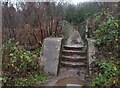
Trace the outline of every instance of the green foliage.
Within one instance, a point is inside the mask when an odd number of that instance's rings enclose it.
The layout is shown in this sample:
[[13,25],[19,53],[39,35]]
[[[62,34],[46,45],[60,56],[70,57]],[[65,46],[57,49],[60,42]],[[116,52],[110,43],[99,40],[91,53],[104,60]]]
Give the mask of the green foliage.
[[11,71],[12,68],[12,73],[18,73],[29,72],[37,69],[38,67],[37,59],[37,55],[35,53],[31,53],[31,52],[26,50],[26,49],[19,47],[15,44],[13,43],[9,40],[9,41],[5,43],[4,48],[4,52],[8,52],[7,57],[3,59],[8,59],[8,63],[4,63],[8,65],[3,65],[6,67],[3,67],[7,70]]
[[47,81],[48,80],[48,76],[44,74],[38,74],[40,75],[35,74],[34,75],[30,75],[26,78],[17,78],[13,81],[15,81],[15,86],[21,86],[19,85],[26,86],[32,86],[30,85],[34,86],[39,85]]
[[17,44],[13,43],[10,39],[8,42],[8,40],[4,43],[3,48],[3,80],[4,78],[3,82],[4,84],[2,85],[14,85],[12,86],[17,85],[23,86],[30,85],[34,85],[42,83],[46,81],[48,77],[46,76],[48,75],[42,75],[44,74],[43,67],[39,66],[38,61],[38,57],[42,54],[42,50],[43,49],[39,48],[34,51],[29,51],[21,47],[16,43]]
[[[9,86],[13,85],[11,86],[39,86],[44,83],[49,79],[49,76],[46,74],[40,73],[42,74],[32,74],[28,75],[25,77],[17,77],[13,79],[4,77],[3,79],[5,80],[3,80],[5,84],[4,85]],[[6,83],[7,81],[7,85]]]
[[99,3],[93,3],[87,2],[89,3],[84,3],[81,5],[78,4],[77,6],[71,5],[68,6],[67,9],[65,16],[65,20],[66,20],[71,23],[75,23],[73,24],[77,25],[85,21],[86,19],[87,18],[94,15],[96,13],[101,10],[99,5],[97,4]]
[[[100,47],[99,48],[105,49],[110,52],[110,51],[114,51],[118,49],[119,48],[120,48],[118,45],[118,41],[120,38],[119,33],[118,22],[117,18],[116,18],[108,13],[107,14],[104,10],[104,12],[100,13],[101,14],[96,17],[96,21],[100,21],[101,17],[104,15],[105,16],[104,21],[100,24],[98,28],[95,32],[94,35],[95,40],[96,38],[96,45]],[[113,47],[110,47],[111,46]]]
[[[98,52],[99,54],[96,58],[100,61],[96,63],[98,64],[98,70],[97,72],[92,75],[94,75],[91,82],[91,85],[95,87],[96,88],[104,88],[105,86],[112,87],[112,88],[118,86],[120,86],[119,84],[120,80],[119,81],[120,77],[120,60],[118,52],[118,50],[120,50],[119,44],[120,34],[118,24],[119,24],[118,21],[118,17],[117,19],[116,15],[110,14],[112,13],[105,11],[100,12],[98,15],[97,14],[95,21],[97,25],[98,22],[98,26],[95,32],[94,33],[94,38],[96,41],[95,43],[98,48]],[[104,58],[104,62],[103,60]]]
[[112,63],[103,61],[97,63],[98,65],[99,73],[96,74],[93,78],[91,82],[91,86],[95,88],[102,88],[106,86],[110,86],[108,87],[115,85],[113,86],[118,86],[119,82],[119,80],[118,76],[120,76],[120,68],[116,65]]

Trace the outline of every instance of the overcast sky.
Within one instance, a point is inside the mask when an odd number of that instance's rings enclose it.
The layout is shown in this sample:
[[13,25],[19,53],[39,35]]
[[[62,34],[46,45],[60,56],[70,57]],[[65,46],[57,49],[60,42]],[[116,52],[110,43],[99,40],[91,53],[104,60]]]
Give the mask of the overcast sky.
[[[65,2],[69,2],[75,4],[82,2],[92,1],[90,0],[9,0],[10,1],[13,3],[15,3],[21,1],[31,1],[29,2],[36,1],[41,1],[39,2],[48,1],[56,1],[54,2],[58,1]],[[7,0],[3,0],[3,1],[7,1]]]
[[[97,1],[104,2],[116,2],[120,1],[120,0],[8,0],[8,1],[12,1],[10,2],[14,3],[22,1],[27,1],[31,2],[38,1],[42,2],[47,1],[52,1],[59,2],[57,1],[63,2],[67,2],[75,4],[82,2],[97,2],[95,1],[99,2]],[[3,1],[7,1],[7,0],[3,0]]]

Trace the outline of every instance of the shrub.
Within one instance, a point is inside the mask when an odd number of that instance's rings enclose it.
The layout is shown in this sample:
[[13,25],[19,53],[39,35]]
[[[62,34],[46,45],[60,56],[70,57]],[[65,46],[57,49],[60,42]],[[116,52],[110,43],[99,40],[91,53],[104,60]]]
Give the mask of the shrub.
[[99,13],[101,14],[96,17],[96,21],[99,21],[101,17],[101,15],[102,17],[104,13],[105,16],[104,21],[100,24],[98,28],[95,32],[94,35],[95,40],[96,38],[96,44],[99,48],[101,51],[101,49],[105,51],[113,53],[117,53],[118,52],[118,48],[120,48],[118,45],[118,41],[120,38],[119,33],[118,22],[117,18],[104,11],[105,12]]
[[9,41],[5,43],[4,47],[4,51],[3,53],[7,52],[6,56],[4,57],[2,57],[8,61],[7,63],[4,63],[8,65],[4,65],[3,63],[4,67],[2,67],[6,70],[7,70],[12,73],[14,74],[25,73],[26,73],[37,70],[38,69],[37,56],[34,52],[34,54],[29,51],[25,50],[27,49],[22,48],[17,45],[13,43],[9,40]]
[[[30,78],[28,77],[32,78],[28,75],[34,76],[37,75],[37,77],[41,77],[44,72],[42,67],[40,65],[39,67],[38,60],[39,55],[40,57],[41,51],[43,49],[39,48],[37,50],[33,51],[29,51],[19,46],[17,42],[16,44],[14,43],[10,40],[8,42],[8,40],[4,43],[3,48],[3,65],[2,63],[3,69],[3,75],[4,81],[3,79],[4,85],[14,85],[16,84],[21,85],[23,84],[21,80],[27,79],[27,77]],[[28,82],[32,80],[27,80],[27,82]],[[35,80],[38,78],[34,77]],[[46,76],[44,74],[43,78]],[[44,79],[42,80],[41,81],[41,82],[45,80]],[[35,83],[35,81],[33,80],[34,82],[32,83]],[[19,84],[20,83],[22,84]]]
[[100,73],[96,73],[95,77],[94,75],[91,82],[91,86],[96,88],[100,88],[98,87],[102,88],[106,86],[110,86],[108,87],[113,86],[119,86],[119,82],[120,72],[120,68],[116,65],[112,63],[104,61],[100,61],[102,62],[97,62],[98,66],[98,70],[99,68],[98,72]]
[[[98,51],[96,55],[97,56],[96,59],[100,62],[96,62],[98,67],[97,66],[98,71],[95,71],[97,72],[92,74],[93,78],[92,77],[90,85],[95,87],[96,88],[104,88],[105,86],[109,86],[110,88],[113,87],[111,88],[118,86],[120,86],[119,84],[120,80],[119,81],[120,77],[120,58],[118,52],[120,50],[119,41],[118,41],[120,38],[120,34],[118,24],[118,18],[114,15],[110,14],[109,12],[103,11],[104,12],[100,12],[98,16],[97,14],[95,21],[97,22],[95,23],[99,23],[98,27],[94,33],[94,39],[96,39],[96,42],[95,43],[98,49]],[[98,22],[100,21],[101,23]],[[102,22],[101,20],[102,18]]]

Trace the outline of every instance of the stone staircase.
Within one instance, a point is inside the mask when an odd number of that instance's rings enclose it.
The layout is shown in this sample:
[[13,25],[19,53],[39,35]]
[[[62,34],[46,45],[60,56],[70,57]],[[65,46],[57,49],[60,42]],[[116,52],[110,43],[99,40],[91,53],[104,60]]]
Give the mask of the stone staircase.
[[[60,55],[58,54],[60,56],[59,61],[59,63],[57,63],[58,61],[58,59],[56,59],[57,54],[55,53],[59,51],[59,49],[53,44],[53,48],[56,48],[53,50],[58,50],[53,52],[52,53],[51,52],[51,47],[49,48],[50,49],[46,48],[46,51],[50,50],[48,53],[51,53],[51,54],[52,55],[56,57],[50,58],[52,59],[47,61],[51,62],[49,66],[50,66],[51,70],[48,69],[50,73],[52,71],[54,66],[55,66],[55,69],[58,64],[58,66],[56,70],[57,70],[57,76],[55,76],[50,80],[51,81],[47,83],[46,86],[51,86],[49,85],[54,86],[52,85],[57,86],[65,86],[65,88],[69,84],[78,84],[82,86],[86,86],[88,82],[88,69],[87,56],[87,52],[85,50],[84,44],[79,34],[80,33],[75,31],[69,36],[68,40],[64,41],[64,43],[62,43],[62,48],[60,50],[61,51],[63,52],[60,52]],[[47,55],[49,56],[48,58],[50,57],[50,54],[49,54]],[[48,45],[49,47],[49,42]],[[67,45],[64,45],[65,44]],[[48,66],[48,63],[47,64]]]
[[[52,79],[51,82],[46,85],[47,86],[53,86],[53,85],[57,86],[61,86],[61,88],[67,88],[66,86],[69,84],[77,84],[82,86],[86,86],[88,82],[86,81],[88,81],[87,78],[88,73],[87,66],[87,59],[86,55],[87,57],[85,50],[84,51],[84,46],[80,46],[77,44],[71,46],[69,45],[63,45],[62,52],[62,58],[60,60],[60,66],[58,74],[58,76]],[[71,86],[70,86],[71,88],[73,87]],[[79,88],[81,88],[80,86]]]
[[61,64],[61,68],[72,69],[70,68],[74,69],[72,68],[78,68],[78,69],[86,67],[85,68],[87,67],[87,61],[86,52],[82,49],[84,49],[84,46],[82,46],[75,44],[77,45],[71,45],[73,46],[68,45],[64,45],[63,48],[62,53]]

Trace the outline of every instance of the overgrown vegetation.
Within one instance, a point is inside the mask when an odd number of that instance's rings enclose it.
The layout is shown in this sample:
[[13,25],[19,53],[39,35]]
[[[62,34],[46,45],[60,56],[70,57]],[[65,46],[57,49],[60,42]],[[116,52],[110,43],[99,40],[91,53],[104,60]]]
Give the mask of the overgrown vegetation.
[[[104,14],[105,18],[101,24],[100,24],[98,28],[95,32],[94,35],[95,40],[96,38],[96,44],[99,48],[100,51],[101,49],[107,52],[109,52],[109,54],[118,54],[117,51],[118,53],[118,48],[120,48],[118,45],[118,41],[120,38],[119,33],[118,22],[118,18],[113,16],[105,11],[103,12],[101,12],[100,15],[99,14],[96,18],[96,22],[98,22],[100,20],[101,16],[103,16]],[[116,57],[119,55],[115,55]],[[113,47],[110,47],[111,46]]]
[[97,73],[96,71],[93,77],[91,83],[92,88],[102,88],[106,87],[106,86],[111,88],[112,87],[119,87],[120,86],[119,83],[120,79],[119,81],[120,77],[120,70],[119,66],[111,62],[107,61],[98,61],[100,62],[96,62],[96,63],[98,67],[97,68]]
[[[100,12],[96,17],[95,22],[98,23],[97,28],[94,32],[94,39],[96,39],[96,40],[95,44],[98,49],[98,52],[96,54],[96,59],[95,63],[96,63],[93,68],[94,68],[92,76],[91,82],[90,84],[96,88],[102,88],[106,87],[106,86],[111,88],[115,87],[119,87],[120,86],[119,82],[120,84],[120,57],[118,53],[120,49],[119,43],[120,37],[120,35],[118,23],[118,18],[116,14],[113,14],[109,11],[103,10],[105,11]],[[115,5],[116,7],[116,4]]]
[[[59,3],[53,2],[18,2],[15,4],[13,6],[11,2],[3,2],[2,7],[3,31],[2,30],[3,36],[3,38],[9,38],[14,39],[15,42],[19,42],[19,44],[25,46],[25,47],[30,46],[34,46],[39,43],[41,42],[42,43],[44,38],[51,36],[53,36],[58,37],[63,36],[63,32],[61,31],[62,27],[60,26],[60,22],[63,20],[65,20],[71,23],[76,26],[77,26],[87,18],[95,13],[97,13],[101,8],[101,4],[97,3],[98,2],[88,3],[84,3],[76,5],[70,4],[71,3],[57,2]],[[6,0],[9,1],[11,0]]]
[[86,19],[92,16],[96,13],[100,11],[101,9],[101,4],[97,2],[90,2],[88,3],[82,3],[81,5],[81,3],[75,6],[76,5],[68,5],[66,10],[65,19],[66,20],[71,23],[72,23],[77,26],[78,25],[83,22],[87,20]]
[[[39,66],[38,63],[38,56],[39,58],[42,52],[41,46],[37,47],[35,47],[39,44],[42,45],[44,37],[45,38],[51,36],[60,36],[60,34],[64,35],[61,31],[60,20],[65,20],[71,23],[76,26],[82,22],[88,17],[100,10],[100,5],[97,3],[85,3],[76,5],[68,4],[70,3],[58,2],[59,3],[51,2],[17,2],[17,3],[13,5],[9,0],[6,0],[9,2],[4,2],[3,1],[2,6],[3,32],[2,30],[3,38],[3,53],[2,57],[3,65],[2,63],[3,69],[3,85],[10,86],[8,85],[17,86],[28,86],[37,85],[43,83],[49,78],[47,75],[42,75],[44,74],[43,67]],[[6,39],[10,39],[8,40],[6,42]],[[93,7],[95,6],[96,8]],[[32,51],[29,50],[34,50]]]
[[5,78],[7,77],[3,78],[4,85],[2,86],[41,86],[41,84],[46,83],[44,82],[48,81],[49,77],[48,75],[41,73],[43,74],[34,74],[28,75],[25,77],[17,77],[12,79],[10,78]]
[[[29,51],[24,48],[21,47],[26,46],[36,46],[36,44],[40,43],[42,44],[44,38],[52,35],[56,37],[57,35],[58,37],[60,33],[62,34],[60,30],[61,28],[59,24],[60,20],[65,20],[71,23],[76,26],[77,26],[82,22],[86,20],[86,18],[93,16],[95,13],[97,14],[93,20],[94,21],[90,21],[90,26],[92,28],[87,31],[91,32],[90,37],[95,39],[96,41],[96,47],[98,48],[98,52],[96,54],[96,59],[94,68],[97,70],[93,70],[92,75],[90,86],[97,88],[102,88],[106,86],[113,87],[115,87],[120,86],[120,56],[118,53],[120,50],[120,37],[118,17],[117,17],[119,12],[117,11],[118,5],[117,4],[107,3],[102,3],[98,2],[92,3],[84,3],[76,5],[73,5],[66,3],[59,2],[58,4],[49,2],[42,3],[40,2],[30,3],[32,2],[20,2],[16,4],[16,9],[11,3],[9,6],[8,2],[4,2],[2,7],[3,23],[3,46],[3,77],[4,85],[17,85],[15,86],[21,85],[25,86],[30,85],[37,85],[45,82],[49,77],[45,75],[44,74],[43,68],[38,65],[38,57],[41,55],[42,51],[41,46],[36,48],[35,51]],[[11,40],[5,41],[6,38],[14,40],[14,44]],[[101,10],[101,6],[102,8],[103,6],[102,11]],[[100,11],[99,13],[97,12]]]
[[[19,85],[20,86],[24,86],[37,85],[39,84],[40,86],[40,83],[44,83],[48,78],[48,76],[44,74],[44,72],[43,67],[39,66],[38,62],[38,58],[40,55],[42,51],[41,52],[41,47],[38,47],[39,50],[33,51],[29,51],[19,46],[18,46],[17,42],[16,44],[11,41],[12,40],[8,40],[4,43],[3,48],[3,74],[4,80],[3,84],[6,86],[12,85],[13,86]],[[32,80],[29,80],[30,79]]]

